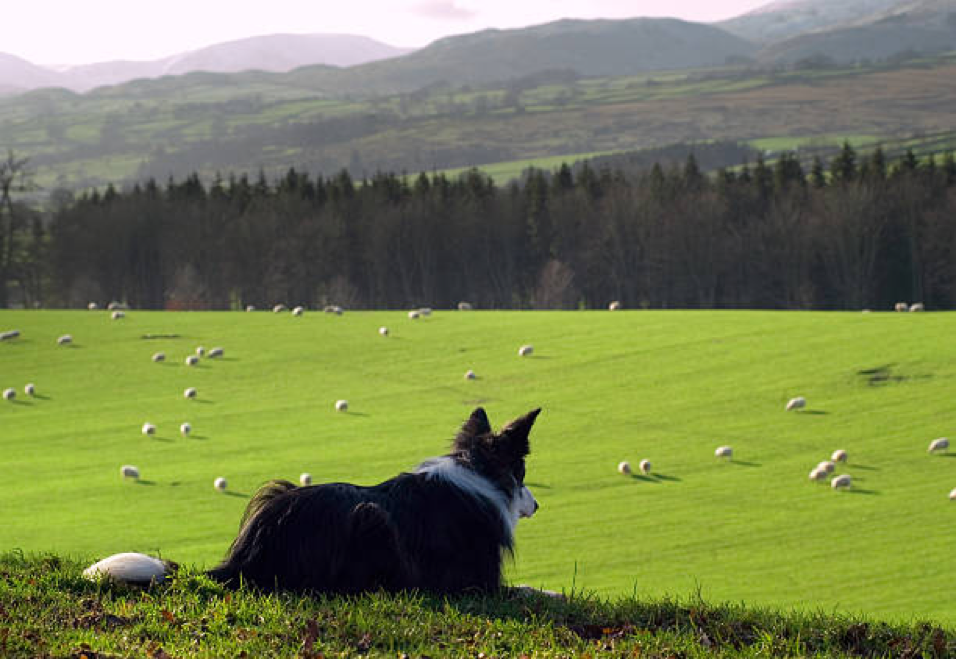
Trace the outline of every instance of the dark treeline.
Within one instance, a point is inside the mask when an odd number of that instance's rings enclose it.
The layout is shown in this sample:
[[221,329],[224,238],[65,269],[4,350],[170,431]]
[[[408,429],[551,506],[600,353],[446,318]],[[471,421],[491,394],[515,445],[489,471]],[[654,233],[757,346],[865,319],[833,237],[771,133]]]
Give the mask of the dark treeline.
[[[405,177],[386,173],[356,182],[347,173],[317,178],[292,170],[276,181],[238,176],[203,184],[197,175],[160,185],[153,180],[121,192],[112,188],[63,202],[42,222],[20,220],[7,245],[18,244],[0,265],[0,272],[28,304],[83,306],[89,301],[123,300],[138,308],[234,308],[244,305],[302,304],[315,307],[333,303],[352,308],[450,307],[465,299],[483,308],[558,308],[605,307],[610,300],[621,300],[626,307],[888,309],[898,300],[923,301],[929,308],[951,308],[956,302],[956,165],[951,154],[940,161],[918,161],[911,153],[890,164],[879,149],[862,157],[847,144],[833,160],[804,168],[793,155],[704,176],[693,156],[680,165],[626,174],[618,170],[562,167],[555,172],[529,171],[521,182],[499,187],[477,170],[453,179],[440,174]],[[10,227],[18,209],[7,202],[0,226]]]

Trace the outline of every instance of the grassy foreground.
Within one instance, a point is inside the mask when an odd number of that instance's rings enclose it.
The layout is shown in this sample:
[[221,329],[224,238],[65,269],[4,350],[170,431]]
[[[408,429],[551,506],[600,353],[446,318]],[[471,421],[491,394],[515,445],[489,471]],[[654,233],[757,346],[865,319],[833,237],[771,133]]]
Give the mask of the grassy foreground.
[[313,598],[287,595],[265,596],[245,590],[227,591],[199,574],[180,573],[170,584],[139,590],[89,582],[79,575],[82,565],[52,557],[0,556],[0,657],[70,657],[92,659],[133,656],[166,659],[174,657],[330,657],[334,656],[435,657],[645,657],[649,658],[806,656],[835,657],[948,657],[956,653],[956,633],[928,623],[894,625],[820,613],[784,615],[734,606],[711,606],[703,601],[644,601],[631,598],[607,602],[587,595],[558,601],[542,595],[507,594],[496,598],[439,599],[417,594],[374,594],[352,598]]
[[[496,426],[539,405],[544,409],[532,433],[527,480],[542,509],[518,525],[516,561],[508,567],[510,582],[608,597],[701,597],[781,610],[837,611],[904,623],[927,619],[956,625],[956,581],[950,568],[956,505],[947,496],[956,485],[956,459],[925,451],[932,438],[956,435],[956,314],[709,312],[441,312],[413,322],[402,312],[346,312],[342,317],[320,314],[133,312],[116,322],[104,311],[0,311],[0,330],[20,329],[21,337],[0,343],[0,388],[13,387],[20,393],[14,401],[0,400],[0,511],[0,550],[91,559],[122,551],[143,551],[198,568],[218,562],[233,538],[247,498],[263,481],[311,472],[315,482],[376,483],[445,450],[456,429],[476,405],[484,405]],[[808,481],[808,471],[838,448],[847,449],[854,488],[844,493]],[[225,357],[187,368],[182,359],[199,345],[225,347]],[[615,468],[620,460],[653,462],[651,475],[620,476]],[[141,468],[140,482],[123,481],[118,468],[127,462]],[[790,396],[807,396],[808,408],[796,414],[783,411]],[[714,448],[727,443],[735,448],[732,462],[715,460]],[[229,480],[227,493],[216,492],[211,485],[219,475]],[[139,433],[146,420],[159,427],[152,438]],[[517,347],[533,343],[534,356],[518,358]],[[348,414],[332,408],[340,397],[350,401]],[[36,383],[36,397],[22,394],[26,382]],[[190,437],[178,435],[183,421],[193,424]],[[183,399],[185,387],[197,387],[197,399]],[[168,360],[154,364],[149,357],[162,349]],[[57,346],[56,338],[71,333],[71,346]],[[479,379],[462,378],[472,368]]]

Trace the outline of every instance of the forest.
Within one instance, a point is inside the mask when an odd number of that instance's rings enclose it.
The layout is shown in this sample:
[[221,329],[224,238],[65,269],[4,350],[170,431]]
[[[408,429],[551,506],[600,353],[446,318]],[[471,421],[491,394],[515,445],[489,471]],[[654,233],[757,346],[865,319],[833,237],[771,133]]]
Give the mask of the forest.
[[640,169],[564,165],[553,171],[527,170],[521,180],[501,186],[477,169],[455,176],[432,172],[411,176],[385,172],[357,180],[345,169],[332,176],[314,176],[292,169],[277,179],[238,173],[205,181],[197,174],[164,183],[149,179],[118,191],[114,186],[77,195],[59,193],[41,210],[23,201],[30,188],[29,161],[10,153],[0,164],[0,306],[76,307],[116,300],[144,309],[236,309],[281,303],[319,308],[332,303],[350,309],[434,307],[450,308],[465,300],[480,308],[555,309],[605,308],[614,299],[627,308],[891,309],[897,301],[922,301],[928,309],[948,309],[956,305],[956,164],[952,153],[919,160],[911,151],[890,162],[880,147],[860,154],[847,142],[832,160],[804,162],[790,153],[706,174],[693,154],[681,163]]

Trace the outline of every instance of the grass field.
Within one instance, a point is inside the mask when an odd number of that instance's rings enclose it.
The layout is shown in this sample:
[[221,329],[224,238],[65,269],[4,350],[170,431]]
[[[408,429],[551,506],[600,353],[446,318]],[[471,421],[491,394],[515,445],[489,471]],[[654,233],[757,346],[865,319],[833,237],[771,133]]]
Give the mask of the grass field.
[[[264,480],[310,472],[317,481],[377,482],[445,450],[457,427],[476,405],[484,405],[496,426],[538,405],[544,408],[533,433],[527,480],[542,507],[534,518],[521,522],[510,580],[560,590],[574,588],[604,595],[679,596],[787,609],[859,612],[889,620],[935,619],[951,626],[956,621],[955,580],[950,565],[956,505],[946,497],[956,485],[956,459],[926,454],[929,441],[955,432],[956,314],[723,312],[441,312],[413,322],[402,312],[350,312],[340,317],[320,314],[130,312],[123,321],[111,321],[107,312],[0,311],[0,331],[19,328],[22,337],[0,343],[0,388],[16,387],[18,398],[0,403],[2,467],[0,551],[50,552],[87,560],[120,551],[156,552],[180,562],[209,566],[220,558],[234,535],[246,499]],[[808,482],[807,473],[836,448],[847,449],[855,488],[845,493]],[[225,347],[225,357],[187,368],[182,359],[199,345]],[[651,477],[624,477],[615,472],[619,460],[653,462]],[[136,463],[144,476],[139,483],[122,481],[118,466]],[[786,414],[783,405],[795,394],[808,397],[807,410]],[[712,450],[723,443],[734,446],[735,460],[719,463]],[[145,420],[159,426],[155,438],[139,433]],[[216,476],[230,480],[226,495],[213,490]],[[535,344],[533,357],[516,357],[522,343]],[[38,395],[31,399],[21,392],[25,382],[35,382]],[[349,413],[334,412],[339,397],[350,400]],[[177,434],[183,420],[195,429],[188,439]],[[57,346],[58,335],[72,333],[72,346]],[[186,386],[198,388],[198,400],[183,399]],[[161,349],[168,361],[156,365],[149,357]],[[469,367],[479,375],[474,382],[461,377]],[[376,332],[382,324],[393,330],[387,339]]]

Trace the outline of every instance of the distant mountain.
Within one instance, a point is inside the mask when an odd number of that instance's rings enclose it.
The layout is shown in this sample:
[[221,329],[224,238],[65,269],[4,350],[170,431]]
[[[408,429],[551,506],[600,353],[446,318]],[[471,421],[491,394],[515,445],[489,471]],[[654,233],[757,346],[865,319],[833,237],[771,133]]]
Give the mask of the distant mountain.
[[777,0],[744,15],[714,24],[733,34],[753,42],[767,44],[781,41],[802,34],[842,26],[860,20],[869,20],[885,11],[902,5],[905,0]]
[[39,87],[62,85],[61,75],[54,71],[37,66],[23,59],[10,54],[0,53],[0,94],[11,94],[18,93]]

